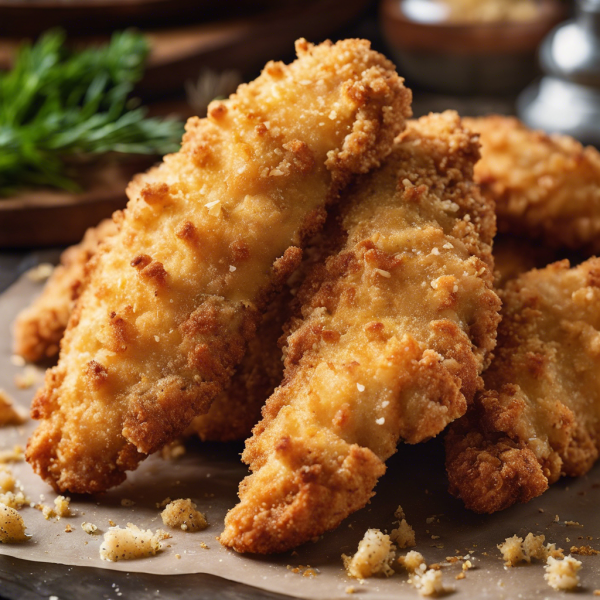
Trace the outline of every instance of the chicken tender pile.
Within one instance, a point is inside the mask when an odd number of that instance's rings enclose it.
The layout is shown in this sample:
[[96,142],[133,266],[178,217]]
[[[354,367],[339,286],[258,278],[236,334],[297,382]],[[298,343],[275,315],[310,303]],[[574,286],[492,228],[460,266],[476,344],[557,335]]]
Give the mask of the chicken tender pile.
[[514,118],[495,115],[487,117],[464,119],[465,126],[481,135],[482,157],[475,169],[475,176],[483,191],[496,201],[498,228],[502,232],[543,239],[548,246],[582,249],[595,253],[600,252],[600,153],[592,147],[584,147],[572,137],[548,134],[530,130]]
[[300,261],[302,241],[325,221],[325,206],[335,200],[354,175],[376,167],[388,153],[409,112],[410,92],[404,88],[391,63],[359,39],[313,46],[301,39],[297,44],[298,60],[291,64],[269,63],[256,81],[242,87],[228,100],[210,104],[208,119],[189,119],[181,151],[166,157],[161,165],[129,184],[129,204],[119,220],[119,231],[94,257],[89,283],[80,297],[65,334],[58,366],[48,372],[45,385],[34,400],[31,414],[42,422],[28,443],[27,458],[37,473],[59,490],[75,492],[97,492],[119,483],[143,458],[181,434],[196,415],[203,414],[230,379],[274,291],[280,287]]
[[465,502],[467,507],[478,512],[490,513],[537,496],[562,475],[577,476],[587,472],[598,458],[600,446],[600,352],[598,344],[600,337],[600,258],[593,258],[574,268],[566,261],[555,263],[542,270],[532,270],[509,283],[503,295],[503,318],[498,331],[498,344],[493,362],[485,374],[486,391],[479,394],[466,416],[451,427],[446,439],[447,465],[451,491]]
[[228,515],[220,542],[237,550],[262,553],[284,551],[337,526],[348,515],[366,504],[385,469],[384,461],[395,452],[399,438],[415,444],[438,434],[449,423],[463,414],[481,383],[480,375],[495,344],[499,299],[492,289],[493,274],[490,244],[496,227],[492,206],[482,198],[471,177],[479,149],[475,138],[461,127],[457,114],[450,112],[413,121],[383,168],[357,182],[341,207],[338,251],[312,271],[298,294],[299,315],[288,324],[284,381],[269,400],[242,457],[254,473],[240,485],[240,502]]
[[15,353],[32,362],[37,362],[48,358],[52,358],[58,354],[60,342],[62,338],[75,302],[83,290],[86,274],[86,268],[91,257],[95,255],[103,240],[115,234],[118,228],[112,220],[108,219],[101,222],[97,227],[88,229],[80,243],[67,249],[62,253],[59,266],[55,268],[42,293],[31,306],[23,310],[17,318],[14,330],[14,343]]

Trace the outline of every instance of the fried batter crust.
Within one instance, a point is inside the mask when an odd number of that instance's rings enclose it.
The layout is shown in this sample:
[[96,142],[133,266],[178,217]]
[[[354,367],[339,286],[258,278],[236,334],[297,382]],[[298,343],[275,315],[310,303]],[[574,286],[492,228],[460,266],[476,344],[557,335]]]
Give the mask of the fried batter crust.
[[447,466],[451,492],[463,499],[467,507],[477,512],[492,513],[518,502],[525,502],[541,494],[562,475],[576,476],[587,472],[597,458],[600,446],[600,314],[597,309],[600,298],[600,259],[592,258],[571,270],[567,260],[555,263],[542,270],[532,270],[509,283],[503,295],[503,318],[498,331],[498,344],[492,364],[484,376],[487,390],[479,395],[465,417],[452,425],[446,437]]
[[31,362],[36,362],[56,356],[75,301],[80,294],[87,276],[86,266],[104,239],[116,233],[116,224],[110,219],[105,219],[97,227],[88,229],[80,243],[70,247],[62,253],[59,266],[56,267],[47,282],[41,295],[30,306],[19,313],[14,326],[14,352]]
[[475,167],[475,177],[485,194],[489,194],[496,202],[499,231],[543,239],[549,246],[583,250],[594,254],[600,252],[600,153],[591,146],[585,148],[570,136],[548,135],[539,131],[532,131],[515,118],[496,115],[485,117],[464,119],[465,125],[481,135],[482,157]]
[[385,469],[384,461],[395,452],[399,438],[413,444],[437,435],[448,423],[461,416],[481,383],[480,375],[494,346],[500,301],[492,288],[493,269],[490,245],[495,229],[493,207],[485,201],[472,181],[473,164],[478,158],[477,139],[462,129],[457,114],[450,112],[413,121],[383,168],[357,182],[341,209],[337,251],[311,272],[297,295],[301,313],[288,324],[284,381],[267,402],[242,458],[254,473],[240,485],[240,503],[228,513],[220,542],[240,552],[282,552],[337,526],[347,515],[364,506],[374,493],[373,488]]
[[96,256],[91,278],[72,315],[63,341],[59,364],[47,373],[46,384],[34,400],[31,414],[42,422],[28,443],[27,458],[38,474],[60,491],[97,492],[117,484],[145,457],[182,433],[194,417],[207,411],[213,398],[224,388],[252,336],[274,290],[280,287],[300,261],[303,239],[323,224],[326,204],[334,201],[353,175],[374,168],[389,151],[409,112],[410,96],[391,63],[360,39],[312,46],[302,39],[296,43],[298,59],[290,65],[270,62],[255,82],[241,86],[229,100],[211,103],[206,119],[190,118],[180,153],[167,156],[161,165],[134,179],[128,188],[129,202],[118,233]]

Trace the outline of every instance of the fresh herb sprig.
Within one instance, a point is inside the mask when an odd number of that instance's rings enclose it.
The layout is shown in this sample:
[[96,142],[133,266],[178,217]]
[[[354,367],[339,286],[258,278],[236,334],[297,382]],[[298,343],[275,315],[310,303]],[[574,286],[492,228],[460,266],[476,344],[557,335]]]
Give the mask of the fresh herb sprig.
[[12,71],[0,74],[0,195],[7,195],[24,186],[49,186],[74,191],[79,189],[75,180],[69,176],[64,158],[74,155],[96,155],[112,152],[134,154],[161,155],[178,150],[183,130],[182,122],[169,119],[147,118],[145,109],[136,105],[136,100],[130,97],[134,84],[141,79],[149,49],[147,41],[141,34],[127,31],[114,34],[109,44],[76,52],[66,51],[63,33],[55,31],[46,34],[34,45],[24,45],[19,52]]

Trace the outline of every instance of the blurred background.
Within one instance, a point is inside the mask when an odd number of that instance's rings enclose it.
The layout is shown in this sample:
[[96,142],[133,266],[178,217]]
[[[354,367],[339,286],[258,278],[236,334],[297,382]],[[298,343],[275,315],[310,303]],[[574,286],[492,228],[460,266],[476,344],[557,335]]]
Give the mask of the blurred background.
[[210,100],[230,95],[241,82],[253,79],[268,60],[292,61],[294,40],[302,36],[315,43],[327,38],[364,37],[394,61],[414,94],[414,115],[453,108],[463,115],[518,114],[534,127],[571,133],[586,143],[597,143],[600,132],[600,0],[224,0],[0,0],[0,290],[40,259],[40,252],[31,249],[62,246],[78,241],[85,230],[125,204],[124,189],[131,176],[177,148],[185,119],[193,115],[204,116]]

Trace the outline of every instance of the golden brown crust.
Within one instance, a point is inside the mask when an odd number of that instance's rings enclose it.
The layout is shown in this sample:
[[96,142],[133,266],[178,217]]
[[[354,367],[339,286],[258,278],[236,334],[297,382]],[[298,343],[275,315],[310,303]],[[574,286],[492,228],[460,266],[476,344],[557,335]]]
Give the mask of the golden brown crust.
[[[180,152],[166,157],[161,165],[135,178],[128,187],[129,204],[121,216],[120,232],[94,258],[93,273],[66,330],[58,366],[47,375],[46,385],[34,401],[33,414],[44,419],[28,443],[27,457],[33,468],[58,489],[74,492],[97,492],[121,481],[136,462],[182,433],[194,417],[207,411],[211,401],[228,382],[271,297],[298,264],[303,240],[323,223],[325,205],[336,200],[341,188],[355,175],[376,166],[389,151],[409,112],[410,92],[404,88],[391,63],[360,39],[313,46],[302,40],[297,45],[299,58],[290,65],[269,65],[254,82],[241,86],[231,98],[212,106],[206,119],[190,118]],[[90,386],[87,367],[91,359],[106,368],[107,376],[101,386]],[[235,248],[242,239],[246,243],[243,261]]]
[[501,232],[543,239],[548,246],[582,250],[592,253],[600,253],[600,153],[591,146],[585,148],[573,138],[530,130],[515,118],[493,115],[486,117],[464,119],[465,125],[481,135],[482,157],[475,167],[475,176],[483,191],[495,200],[497,207],[498,227]]
[[286,327],[285,378],[263,408],[263,420],[256,426],[242,458],[254,473],[240,485],[240,503],[229,512],[221,542],[239,552],[282,552],[337,526],[349,514],[366,504],[400,438],[413,444],[438,434],[448,423],[462,415],[481,381],[479,376],[494,346],[500,301],[492,289],[492,260],[489,246],[494,233],[494,213],[472,180],[472,168],[478,154],[476,139],[461,128],[457,114],[449,112],[412,122],[383,168],[357,182],[340,210],[337,233],[326,233],[339,244],[331,256],[312,270],[298,293],[298,313]]
[[493,363],[484,376],[487,390],[479,395],[466,416],[451,427],[446,437],[447,465],[451,492],[462,498],[467,507],[478,512],[490,513],[537,496],[562,475],[576,476],[587,472],[598,456],[600,445],[600,353],[598,346],[600,319],[597,307],[600,300],[600,259],[593,258],[570,270],[568,260],[555,263],[542,270],[532,270],[509,283],[503,295],[503,318],[498,331],[498,344]]
[[31,362],[38,362],[56,356],[75,301],[81,293],[87,276],[86,265],[91,257],[95,254],[100,243],[116,233],[117,226],[111,219],[105,219],[97,227],[88,229],[80,243],[70,247],[62,253],[59,266],[56,267],[46,284],[42,293],[30,306],[19,313],[14,328],[14,352]]

